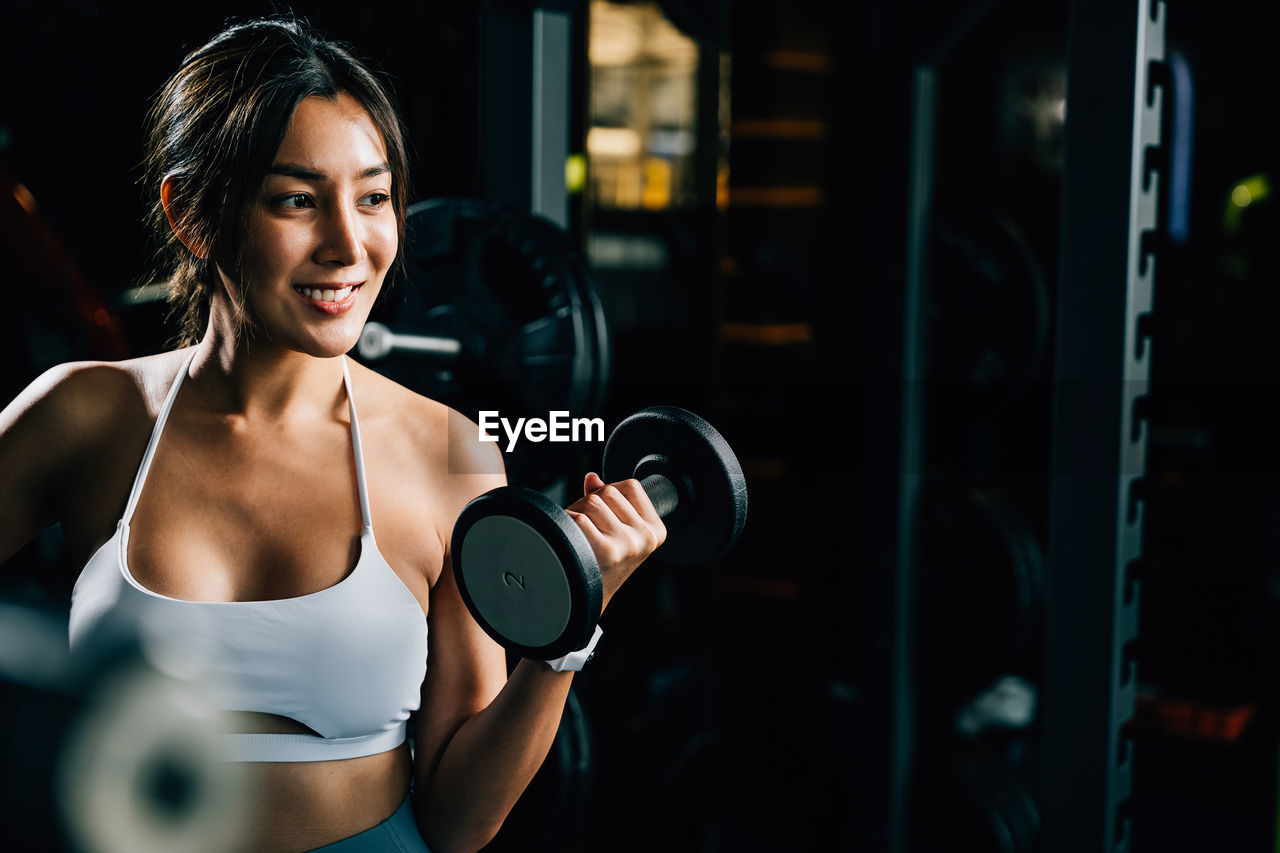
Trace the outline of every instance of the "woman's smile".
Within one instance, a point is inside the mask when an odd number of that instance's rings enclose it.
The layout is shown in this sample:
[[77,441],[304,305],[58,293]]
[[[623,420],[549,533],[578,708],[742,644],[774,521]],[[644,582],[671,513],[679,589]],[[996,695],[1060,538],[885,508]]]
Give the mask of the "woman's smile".
[[294,285],[294,291],[300,295],[306,303],[319,312],[330,315],[344,314],[356,304],[356,298],[363,283],[349,284],[324,283],[316,285]]

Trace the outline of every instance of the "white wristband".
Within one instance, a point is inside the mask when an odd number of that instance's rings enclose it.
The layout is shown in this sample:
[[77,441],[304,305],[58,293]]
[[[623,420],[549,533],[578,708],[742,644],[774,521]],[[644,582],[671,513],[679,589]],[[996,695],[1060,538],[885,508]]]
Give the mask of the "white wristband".
[[555,672],[574,671],[580,671],[586,663],[593,656],[595,648],[603,633],[602,628],[597,624],[593,636],[586,646],[578,650],[556,659],[544,661]]

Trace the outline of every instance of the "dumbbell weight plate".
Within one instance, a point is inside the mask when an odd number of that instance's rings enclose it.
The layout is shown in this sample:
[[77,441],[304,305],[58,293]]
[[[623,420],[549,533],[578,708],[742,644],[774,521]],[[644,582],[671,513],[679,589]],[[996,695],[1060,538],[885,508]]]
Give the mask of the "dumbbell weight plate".
[[668,539],[653,555],[671,565],[688,566],[703,564],[723,554],[735,543],[745,524],[748,505],[745,478],[737,458],[723,437],[704,419],[686,410],[672,406],[653,406],[640,411],[623,420],[609,436],[604,452],[603,476],[608,483],[665,471],[650,469],[650,460],[663,459],[652,466],[682,473],[692,488],[694,498],[691,510],[683,508],[667,519]]
[[[453,573],[462,598],[480,625],[492,638],[523,657],[543,660],[556,658],[586,645],[600,616],[603,601],[600,575],[594,555],[582,531],[557,504],[541,493],[517,485],[494,489],[470,502],[455,524],[451,540],[458,549],[452,556]],[[565,566],[581,566],[583,571],[566,571]]]

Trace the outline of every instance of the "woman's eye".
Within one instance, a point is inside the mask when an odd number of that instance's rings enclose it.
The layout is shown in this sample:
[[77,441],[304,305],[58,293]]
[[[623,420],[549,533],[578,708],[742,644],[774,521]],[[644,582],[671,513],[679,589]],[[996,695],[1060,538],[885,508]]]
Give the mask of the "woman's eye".
[[366,205],[373,207],[380,207],[390,200],[389,194],[380,192],[375,192],[364,196],[361,201]]
[[295,193],[278,197],[275,201],[277,205],[289,208],[302,208],[311,206],[310,199],[308,195],[304,193]]

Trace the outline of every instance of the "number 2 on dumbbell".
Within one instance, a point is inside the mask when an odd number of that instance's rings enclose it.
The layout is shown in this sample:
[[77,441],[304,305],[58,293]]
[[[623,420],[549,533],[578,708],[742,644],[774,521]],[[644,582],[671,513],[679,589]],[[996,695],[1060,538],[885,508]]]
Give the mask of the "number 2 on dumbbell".
[[[508,485],[491,491],[472,500],[457,519],[452,536],[453,571],[463,599],[475,619],[493,639],[522,656],[546,660],[560,657],[585,645],[594,631],[602,606],[600,568],[584,534],[563,509],[540,492]],[[654,554],[669,564],[687,566],[709,562],[726,552],[738,539],[747,515],[747,489],[739,462],[725,440],[709,423],[691,412],[672,406],[655,406],[636,413],[623,420],[610,435],[604,451],[603,478],[609,482],[637,478],[667,527],[667,540]]]

